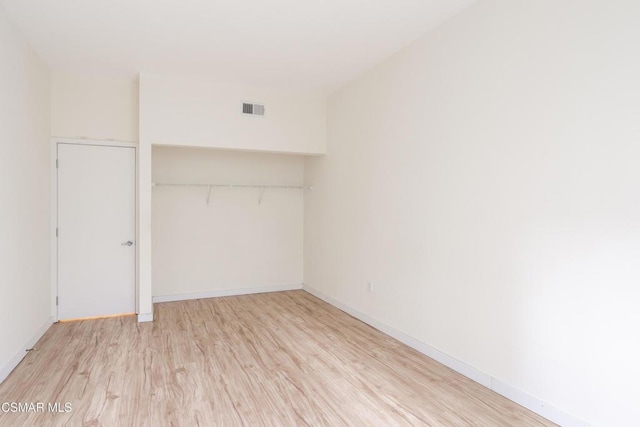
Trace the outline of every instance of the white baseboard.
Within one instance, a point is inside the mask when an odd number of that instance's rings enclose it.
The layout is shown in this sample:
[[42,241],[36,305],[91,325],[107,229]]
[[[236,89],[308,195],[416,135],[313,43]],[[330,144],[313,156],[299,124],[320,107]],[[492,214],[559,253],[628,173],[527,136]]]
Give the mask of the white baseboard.
[[53,317],[50,317],[35,333],[5,365],[0,368],[0,383],[2,383],[21,361],[25,357],[27,353],[26,349],[33,348],[38,341],[47,331],[53,323]]
[[280,285],[256,287],[236,289],[222,290],[194,293],[178,294],[159,296],[153,296],[153,303],[179,301],[197,299],[230,296],[244,295],[260,293],[276,292],[294,290],[299,290],[303,288],[302,284],[290,284],[286,285]]
[[550,405],[543,401],[499,380],[492,378],[492,383],[490,389],[547,419],[563,427],[591,427],[588,423],[564,412],[557,408]]
[[142,314],[137,314],[138,319],[138,323],[149,322],[153,322],[153,313],[140,313]]
[[588,427],[589,424],[560,410],[539,399],[501,381],[471,366],[448,355],[419,340],[377,320],[376,319],[314,289],[304,284],[303,289],[307,292],[369,325],[376,329],[435,360],[461,374],[541,416],[564,427]]

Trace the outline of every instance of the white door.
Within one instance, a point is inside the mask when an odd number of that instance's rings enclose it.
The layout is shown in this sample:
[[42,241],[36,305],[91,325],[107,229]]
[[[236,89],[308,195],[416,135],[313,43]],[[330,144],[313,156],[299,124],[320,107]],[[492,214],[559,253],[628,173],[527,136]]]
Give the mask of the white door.
[[131,147],[107,146],[57,143],[58,167],[57,171],[58,199],[57,215],[58,227],[58,316],[59,320],[129,313],[135,312],[135,149]]

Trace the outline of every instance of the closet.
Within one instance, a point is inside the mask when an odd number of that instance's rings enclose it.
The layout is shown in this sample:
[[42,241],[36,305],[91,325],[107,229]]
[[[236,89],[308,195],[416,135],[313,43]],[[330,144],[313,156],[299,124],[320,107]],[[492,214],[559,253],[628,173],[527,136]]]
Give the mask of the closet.
[[[153,319],[151,302],[157,302],[302,288],[303,278],[303,219],[305,195],[311,191],[304,179],[304,156],[326,154],[326,96],[322,93],[299,92],[285,88],[276,89],[251,87],[203,79],[142,74],[140,78],[139,117],[140,129],[139,170],[138,312],[140,321]],[[248,114],[247,103],[260,106],[259,114]]]
[[153,187],[152,194],[152,273],[154,302],[236,294],[300,288],[302,283],[303,249],[303,212],[304,192],[311,191],[304,186],[304,157],[297,155],[275,154],[199,148],[154,147],[152,154]]

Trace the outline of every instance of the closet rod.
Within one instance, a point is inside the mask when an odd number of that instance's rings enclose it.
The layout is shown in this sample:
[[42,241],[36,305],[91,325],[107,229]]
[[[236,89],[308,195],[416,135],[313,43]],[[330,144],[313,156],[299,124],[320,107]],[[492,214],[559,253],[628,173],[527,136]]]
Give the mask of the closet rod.
[[304,189],[311,190],[314,188],[311,186],[295,186],[273,185],[247,185],[225,184],[192,184],[170,183],[155,183],[155,182],[151,185],[156,186],[174,186],[197,187],[234,188],[256,188],[263,189],[267,188],[280,189]]

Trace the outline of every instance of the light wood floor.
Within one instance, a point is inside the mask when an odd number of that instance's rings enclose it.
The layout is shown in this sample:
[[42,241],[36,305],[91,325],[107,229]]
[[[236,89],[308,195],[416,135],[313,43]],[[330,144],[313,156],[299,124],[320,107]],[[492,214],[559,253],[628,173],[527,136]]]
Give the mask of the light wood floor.
[[392,426],[415,425],[448,426],[536,426],[553,424],[360,322],[303,291],[286,292],[155,304],[155,323],[137,324],[135,317],[82,321],[54,325],[0,387],[0,402],[71,402],[71,413],[0,413],[0,426],[34,425],[135,426],[260,426],[264,425],[339,426]]

